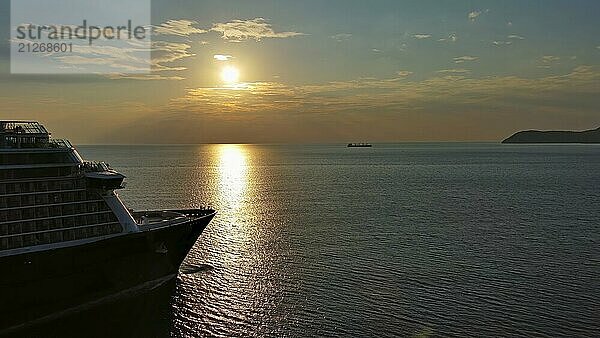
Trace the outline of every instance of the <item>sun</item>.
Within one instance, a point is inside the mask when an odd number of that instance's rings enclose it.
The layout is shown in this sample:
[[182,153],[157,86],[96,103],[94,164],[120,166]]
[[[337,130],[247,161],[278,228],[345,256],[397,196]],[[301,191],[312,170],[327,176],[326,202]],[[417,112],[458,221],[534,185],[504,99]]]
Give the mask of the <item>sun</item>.
[[239,77],[239,71],[236,67],[230,66],[224,67],[221,73],[221,79],[227,84],[234,84],[238,83]]

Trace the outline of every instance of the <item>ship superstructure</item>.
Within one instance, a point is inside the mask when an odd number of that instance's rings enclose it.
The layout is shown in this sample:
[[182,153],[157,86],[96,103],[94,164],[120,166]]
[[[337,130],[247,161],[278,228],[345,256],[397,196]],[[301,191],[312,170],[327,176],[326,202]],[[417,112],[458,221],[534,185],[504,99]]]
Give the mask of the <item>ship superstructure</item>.
[[11,308],[12,315],[0,319],[0,333],[69,309],[148,283],[156,283],[175,276],[181,263],[203,230],[216,213],[210,209],[149,211],[133,212],[126,208],[115,191],[124,188],[124,176],[105,163],[84,161],[68,140],[54,140],[42,124],[31,121],[0,121],[0,270],[0,297],[4,309]]

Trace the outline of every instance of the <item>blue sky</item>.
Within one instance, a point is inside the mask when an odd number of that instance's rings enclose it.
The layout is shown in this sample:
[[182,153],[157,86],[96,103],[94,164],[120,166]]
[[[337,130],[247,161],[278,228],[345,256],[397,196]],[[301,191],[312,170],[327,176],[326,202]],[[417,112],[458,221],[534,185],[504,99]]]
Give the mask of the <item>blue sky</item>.
[[[3,28],[0,43],[0,117],[40,119],[60,134],[74,135],[75,141],[93,143],[303,142],[344,142],[356,139],[378,141],[447,140],[496,140],[519,129],[586,129],[600,126],[600,50],[599,1],[590,1],[333,1],[152,1],[152,23],[157,28],[154,72],[147,76],[115,76],[9,75],[9,1],[1,0],[0,5],[0,24]],[[220,74],[224,67],[235,67],[241,75],[235,86],[224,84]],[[165,125],[171,132],[166,135],[156,135]],[[217,61],[214,55],[227,55],[227,61]]]

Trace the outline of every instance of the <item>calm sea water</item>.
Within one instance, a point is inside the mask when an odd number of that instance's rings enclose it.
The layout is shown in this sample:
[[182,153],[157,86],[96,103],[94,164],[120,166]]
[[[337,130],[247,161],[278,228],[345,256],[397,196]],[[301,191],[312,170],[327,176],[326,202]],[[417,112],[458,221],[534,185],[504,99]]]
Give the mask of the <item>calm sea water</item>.
[[[96,324],[91,333],[119,335],[195,337],[292,337],[315,336],[383,337],[404,336],[600,336],[600,146],[559,145],[519,146],[488,144],[389,144],[367,149],[350,149],[336,145],[282,146],[270,145],[82,146],[79,150],[86,159],[104,160],[128,176],[128,187],[120,194],[129,208],[150,209],[212,206],[220,211],[189,255],[176,282],[162,291],[133,300],[133,314],[116,304],[70,321],[81,326]],[[63,323],[43,332],[56,332]]]

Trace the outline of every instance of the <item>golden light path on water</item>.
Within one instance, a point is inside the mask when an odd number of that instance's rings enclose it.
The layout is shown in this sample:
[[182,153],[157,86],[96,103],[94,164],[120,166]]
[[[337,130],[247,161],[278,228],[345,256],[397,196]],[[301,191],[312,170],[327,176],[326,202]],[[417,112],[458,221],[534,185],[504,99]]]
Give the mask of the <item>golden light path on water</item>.
[[217,176],[218,174],[217,189],[219,214],[222,218],[218,221],[221,240],[225,240],[227,245],[227,250],[220,250],[221,260],[227,264],[231,264],[236,265],[240,264],[239,259],[243,260],[245,256],[251,254],[247,247],[252,236],[245,220],[248,210],[246,210],[248,195],[248,155],[243,145],[227,145],[219,145],[217,149],[218,157]]
[[261,146],[228,144],[203,146],[198,149],[198,169],[207,175],[199,174],[197,184],[198,193],[211,201],[218,214],[204,232],[184,264],[194,267],[205,266],[196,273],[181,275],[175,298],[175,323],[177,334],[183,336],[256,336],[257,331],[266,334],[261,327],[273,331],[276,325],[270,326],[264,323],[279,322],[290,311],[281,309],[283,296],[281,284],[286,274],[280,260],[286,252],[276,226],[282,222],[270,211],[273,206],[269,201],[266,192],[273,183],[269,166],[264,166],[261,161],[268,153]]
[[220,200],[226,204],[227,214],[236,215],[243,211],[243,200],[245,196],[248,181],[247,172],[247,157],[242,145],[221,145],[219,149],[219,190]]

